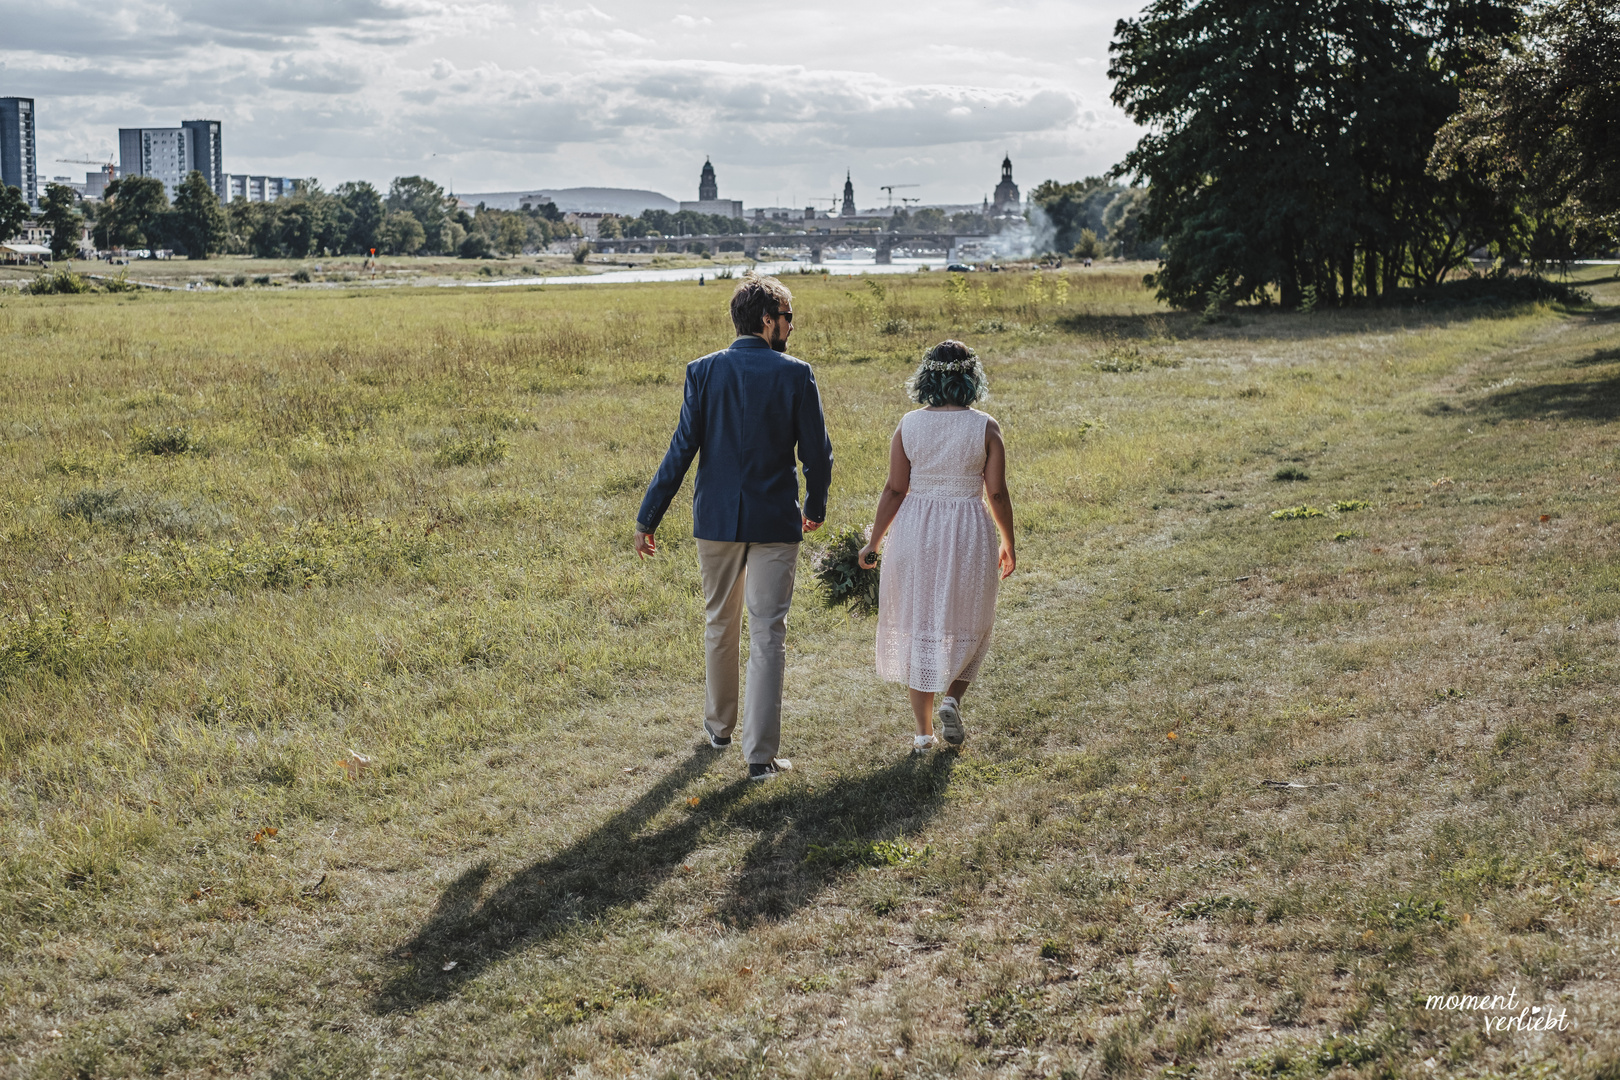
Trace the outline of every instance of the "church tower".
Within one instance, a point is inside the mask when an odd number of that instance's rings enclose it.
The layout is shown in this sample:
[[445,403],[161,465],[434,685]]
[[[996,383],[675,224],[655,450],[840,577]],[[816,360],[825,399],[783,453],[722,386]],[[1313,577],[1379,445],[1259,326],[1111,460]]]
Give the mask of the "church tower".
[[857,215],[854,192],[850,173],[846,170],[846,180],[843,191],[842,206],[840,213],[840,217],[852,217]]
[[718,199],[718,193],[716,176],[711,162],[707,158],[700,174],[699,201],[713,201]]
[[993,208],[996,214],[1015,214],[1021,211],[1020,192],[1012,177],[1012,164],[1009,156],[1004,156],[1001,172],[1001,179],[994,191]]

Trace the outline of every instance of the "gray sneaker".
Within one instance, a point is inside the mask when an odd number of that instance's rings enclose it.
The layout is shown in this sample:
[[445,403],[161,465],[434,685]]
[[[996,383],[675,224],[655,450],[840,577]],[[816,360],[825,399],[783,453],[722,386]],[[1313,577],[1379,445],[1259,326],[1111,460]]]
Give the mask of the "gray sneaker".
[[960,746],[965,742],[966,732],[961,717],[959,704],[955,698],[946,695],[939,708],[940,729],[945,742],[951,746]]
[[769,763],[750,763],[748,767],[748,777],[750,781],[760,782],[774,779],[783,773],[793,771],[793,764],[789,759],[781,758],[773,758]]

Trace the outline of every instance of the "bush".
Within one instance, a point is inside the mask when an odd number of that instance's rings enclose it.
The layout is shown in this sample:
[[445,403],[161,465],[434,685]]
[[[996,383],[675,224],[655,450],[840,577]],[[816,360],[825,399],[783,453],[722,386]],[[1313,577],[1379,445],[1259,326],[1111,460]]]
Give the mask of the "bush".
[[495,257],[495,251],[489,237],[481,232],[473,232],[468,234],[459,246],[458,257],[465,259],[476,259],[491,258]]
[[32,295],[58,295],[81,294],[93,291],[91,284],[78,275],[66,269],[60,269],[55,271],[38,275],[24,287],[24,291]]
[[573,256],[573,261],[577,264],[583,264],[588,256],[591,252],[591,246],[587,243],[582,243],[576,247]]
[[248,283],[248,277],[244,274],[238,273],[231,278],[231,285],[238,288],[245,287]]
[[253,284],[263,286],[267,286],[272,283],[270,275],[258,275],[253,278]]
[[100,284],[107,293],[130,293],[138,291],[139,287],[136,283],[129,282],[126,269],[115,276],[105,280]]
[[194,452],[200,448],[188,427],[171,425],[155,429],[135,428],[132,432],[133,437],[132,448],[135,452],[159,456],[170,456]]
[[312,280],[310,274],[307,269],[300,268],[291,275],[292,280],[299,283],[308,283]]
[[1306,481],[1310,479],[1309,475],[1302,469],[1292,465],[1286,465],[1279,468],[1274,474],[1273,479],[1277,481],[1288,482]]
[[1591,303],[1591,295],[1583,290],[1534,275],[1527,274],[1508,276],[1490,275],[1447,281],[1434,286],[1391,290],[1385,297],[1385,302],[1401,305],[1449,306],[1454,305],[1475,305],[1498,306],[1545,302],[1585,307]]

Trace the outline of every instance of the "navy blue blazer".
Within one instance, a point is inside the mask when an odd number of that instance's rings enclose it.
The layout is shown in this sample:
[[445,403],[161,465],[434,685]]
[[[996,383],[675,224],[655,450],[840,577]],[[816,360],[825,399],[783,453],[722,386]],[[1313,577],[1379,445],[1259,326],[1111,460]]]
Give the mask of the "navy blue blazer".
[[762,338],[745,335],[728,348],[693,361],[687,366],[682,410],[671,444],[645,495],[637,517],[637,529],[650,534],[657,529],[695,456],[699,458],[693,500],[694,536],[707,540],[765,543],[802,541],[802,526],[794,448],[803,464],[806,489],[802,515],[814,522],[825,520],[833,457],[814,376],[809,364],[770,348]]

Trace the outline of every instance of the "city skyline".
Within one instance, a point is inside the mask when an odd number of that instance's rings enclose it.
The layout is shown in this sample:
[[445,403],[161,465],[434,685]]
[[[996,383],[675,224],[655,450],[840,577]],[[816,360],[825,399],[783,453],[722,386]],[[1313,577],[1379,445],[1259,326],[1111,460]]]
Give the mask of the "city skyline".
[[1107,49],[1115,19],[1135,14],[1139,3],[942,3],[925,26],[903,13],[874,13],[841,1],[807,19],[791,13],[641,2],[573,5],[498,3],[456,7],[426,0],[405,8],[390,0],[354,0],[281,12],[248,5],[142,0],[110,20],[77,0],[46,6],[0,0],[9,42],[0,52],[0,95],[32,96],[38,103],[39,175],[72,173],[58,158],[96,158],[115,150],[118,128],[172,125],[176,114],[217,116],[229,128],[228,171],[386,183],[396,175],[423,174],[459,192],[595,186],[647,188],[690,200],[692,165],[709,155],[725,171],[724,195],[752,206],[796,206],[840,196],[846,168],[853,170],[861,207],[882,205],[881,184],[919,184],[910,194],[937,204],[977,203],[995,188],[997,163],[1010,152],[1026,186],[1100,173],[1119,160],[1138,133],[1108,102]]

